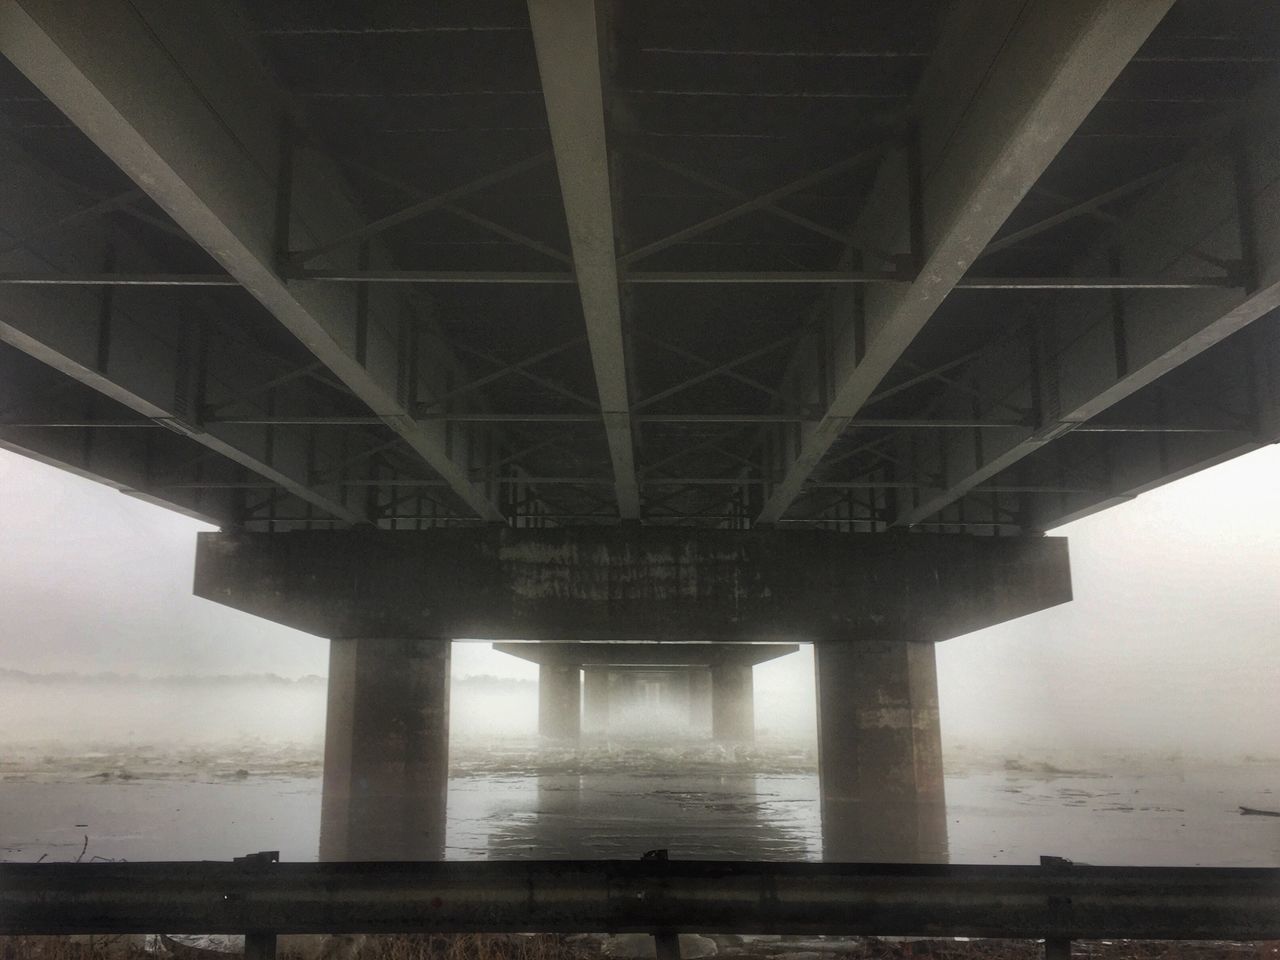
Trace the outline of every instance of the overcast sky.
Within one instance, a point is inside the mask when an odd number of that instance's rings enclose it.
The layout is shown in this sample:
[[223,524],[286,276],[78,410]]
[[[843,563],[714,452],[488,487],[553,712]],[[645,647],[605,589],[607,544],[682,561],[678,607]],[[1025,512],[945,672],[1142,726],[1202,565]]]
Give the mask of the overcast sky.
[[[1114,748],[1134,746],[1201,752],[1280,754],[1280,447],[1274,445],[1054,532],[1070,537],[1075,599],[1072,603],[940,645],[938,653],[944,732],[949,739]],[[0,450],[0,667],[31,671],[134,672],[143,674],[273,672],[288,676],[327,672],[326,642],[190,596],[194,535],[203,525],[71,475]],[[798,703],[812,696],[812,659],[807,651],[757,669],[757,691],[770,703],[793,690]],[[455,646],[455,672],[535,677],[537,668],[474,644]]]

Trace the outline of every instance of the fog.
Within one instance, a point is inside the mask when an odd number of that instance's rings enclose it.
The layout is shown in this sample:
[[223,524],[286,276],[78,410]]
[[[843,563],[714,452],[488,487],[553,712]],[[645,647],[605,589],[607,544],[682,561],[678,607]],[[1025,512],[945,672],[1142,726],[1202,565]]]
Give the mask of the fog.
[[[1280,700],[1274,693],[1280,665],[1280,448],[1268,447],[1054,532],[1070,537],[1075,598],[1070,604],[938,645],[944,740],[948,745],[1038,754],[1142,751],[1223,757],[1280,754]],[[0,451],[0,670],[0,740],[91,742],[274,740],[316,745],[322,735],[326,642],[189,596],[196,522],[46,466]],[[459,738],[531,735],[536,725],[536,666],[492,651],[485,643],[454,644],[452,733]],[[814,733],[812,653],[810,649],[755,668],[757,727],[762,736],[811,742]]]
[[[319,751],[323,743],[327,683],[323,677],[310,676],[292,680],[272,675],[139,677],[107,674],[37,674],[0,670],[0,743],[79,749],[118,749],[127,747],[222,746],[261,744],[289,744]],[[535,737],[537,730],[537,679],[480,675],[456,676],[451,683],[450,726],[453,738],[476,741]],[[811,693],[799,696],[789,682],[769,684],[757,699],[759,737],[805,743],[815,740]],[[685,717],[676,710],[636,710],[616,718],[618,729],[638,729],[668,737],[680,733]]]

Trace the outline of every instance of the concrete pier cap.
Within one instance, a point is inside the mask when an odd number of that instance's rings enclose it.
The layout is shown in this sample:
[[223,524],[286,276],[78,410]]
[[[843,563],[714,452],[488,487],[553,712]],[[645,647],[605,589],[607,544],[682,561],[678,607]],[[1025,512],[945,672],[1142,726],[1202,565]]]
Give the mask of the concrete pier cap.
[[305,531],[275,534],[230,532],[198,534],[194,591],[198,596],[323,637],[463,638],[554,641],[643,640],[720,642],[941,641],[1071,600],[1068,547],[1065,538],[978,537],[903,533],[867,535],[768,529],[741,531],[632,527],[580,527],[545,530],[486,528],[415,531]]

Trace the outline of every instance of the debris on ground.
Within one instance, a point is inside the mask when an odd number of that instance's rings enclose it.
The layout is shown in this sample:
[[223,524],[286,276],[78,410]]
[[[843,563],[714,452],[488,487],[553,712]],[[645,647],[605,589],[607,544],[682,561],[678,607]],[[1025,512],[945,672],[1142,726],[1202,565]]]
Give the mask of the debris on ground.
[[1240,806],[1239,808],[1241,815],[1267,816],[1270,817],[1280,817],[1280,811],[1276,811]]
[[[652,937],[646,935],[436,934],[387,936],[281,937],[278,949],[279,960],[611,960],[652,957]],[[688,960],[715,956],[716,960],[1044,960],[1043,941],[954,938],[873,938],[709,935],[681,934],[681,955]],[[61,937],[0,937],[0,960],[155,960],[159,957],[196,960],[189,950],[199,950],[201,960],[241,956],[242,938],[210,938],[198,947],[199,938],[160,936],[65,936]],[[1072,956],[1092,960],[1280,960],[1280,942],[1091,940],[1073,942]]]

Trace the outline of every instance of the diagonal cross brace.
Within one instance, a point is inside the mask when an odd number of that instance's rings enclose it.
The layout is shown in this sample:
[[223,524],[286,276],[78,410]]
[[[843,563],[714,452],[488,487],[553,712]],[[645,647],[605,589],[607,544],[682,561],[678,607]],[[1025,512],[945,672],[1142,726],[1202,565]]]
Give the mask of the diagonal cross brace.
[[[894,255],[880,250],[872,250],[861,244],[850,234],[813,220],[786,208],[773,200],[761,208],[773,215],[802,227],[814,233],[856,249],[862,249],[889,263],[895,263]],[[658,167],[669,171],[689,181],[716,191],[735,200],[744,201],[751,199],[748,194],[678,163],[642,150],[632,149],[631,153]]]
[[[506,363],[488,353],[477,351],[476,355],[489,361],[501,364],[500,368],[445,393],[434,396],[422,404],[424,409],[437,406],[449,400],[468,393],[511,374],[523,374],[527,368],[583,343],[585,338],[577,337],[528,356],[516,362]],[[573,394],[574,399],[586,399]]]
[[[549,159],[546,154],[540,154],[433,196],[425,196],[418,190],[395,180],[395,185],[420,197],[418,201],[400,210],[377,219],[361,227],[307,248],[288,252],[288,260],[295,265],[301,266],[325,253],[370,239],[395,226],[412,220],[434,210],[443,208],[458,200],[537,167]],[[339,157],[329,157],[334,161],[372,174],[387,182],[390,178],[361,163]]]
[[[697,353],[653,335],[637,332],[637,338],[642,339],[685,359],[698,364],[704,368],[711,368],[717,366],[714,361],[709,360]],[[772,398],[781,400],[782,396],[779,390],[768,386],[756,379],[741,373],[734,368],[721,370],[727,376],[764,393]]]
[[[917,95],[922,156],[916,167],[920,182],[921,268],[910,283],[873,287],[865,300],[865,343],[856,344],[857,325],[850,315],[836,332],[835,374],[824,416],[804,430],[798,450],[757,516],[757,523],[778,522],[803,490],[810,476],[946,298],[965,280],[967,271],[1168,10],[1174,0],[1080,0],[1066,5],[1042,0],[1004,6],[993,1],[955,7]],[[889,245],[913,229],[896,215],[898,161],[886,159],[882,178],[863,212],[856,234],[870,233]]]
[[689,238],[703,233],[757,210],[768,209],[772,212],[778,200],[853,169],[880,155],[885,148],[879,144],[860,151],[853,155],[756,197],[748,199],[726,210],[624,254],[618,261],[624,266],[651,255]]
[[791,343],[804,336],[807,331],[791,333],[701,372],[681,382],[649,396],[637,402],[633,408],[633,412],[637,412],[661,400],[720,375],[726,375],[736,367],[765,355]]

